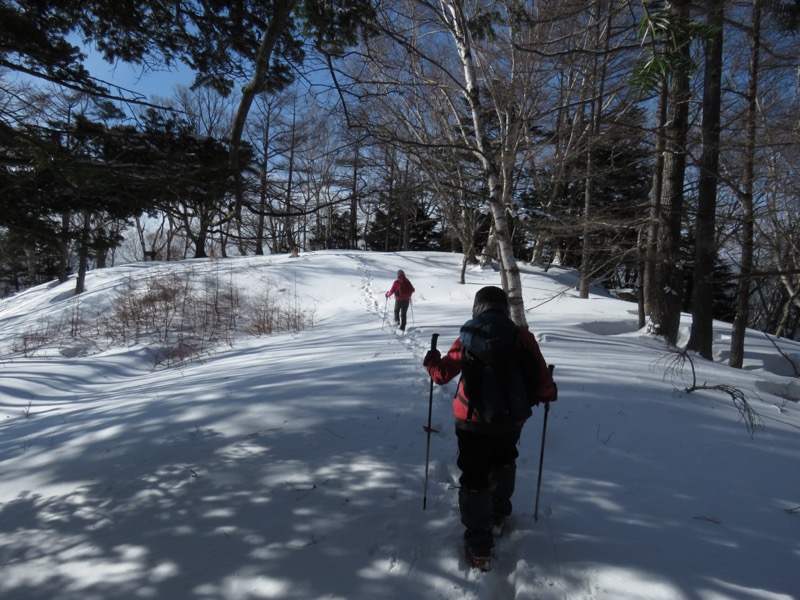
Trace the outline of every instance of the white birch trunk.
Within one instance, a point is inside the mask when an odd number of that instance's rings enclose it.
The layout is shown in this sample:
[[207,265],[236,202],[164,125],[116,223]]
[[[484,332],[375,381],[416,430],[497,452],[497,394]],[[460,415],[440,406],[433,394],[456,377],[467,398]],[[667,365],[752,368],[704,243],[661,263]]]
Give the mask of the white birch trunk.
[[441,0],[442,16],[448,22],[463,68],[467,98],[471,112],[474,130],[475,152],[485,171],[489,193],[489,200],[500,257],[503,280],[507,285],[511,318],[518,325],[527,326],[519,269],[514,256],[509,228],[505,210],[501,172],[487,139],[480,94],[480,87],[469,32],[466,26],[467,21],[462,10],[462,4],[457,1]]

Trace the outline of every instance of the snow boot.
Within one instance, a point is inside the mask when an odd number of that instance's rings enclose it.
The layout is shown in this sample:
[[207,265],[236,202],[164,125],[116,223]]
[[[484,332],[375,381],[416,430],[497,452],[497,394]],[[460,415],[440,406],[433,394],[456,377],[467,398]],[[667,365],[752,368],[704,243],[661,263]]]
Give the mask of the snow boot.
[[485,556],[476,554],[467,544],[465,547],[466,559],[471,568],[484,572],[491,571],[491,557],[487,555]]
[[472,567],[485,571],[491,568],[490,552],[493,544],[491,525],[491,493],[488,489],[478,490],[459,488],[459,505],[462,523],[465,527],[464,538],[467,560]]

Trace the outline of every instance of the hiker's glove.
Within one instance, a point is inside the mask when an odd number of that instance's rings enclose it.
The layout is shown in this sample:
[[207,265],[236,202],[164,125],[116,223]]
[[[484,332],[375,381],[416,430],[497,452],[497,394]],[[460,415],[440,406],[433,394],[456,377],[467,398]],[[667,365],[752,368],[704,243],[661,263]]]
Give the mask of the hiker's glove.
[[545,399],[540,398],[533,402],[532,406],[539,406],[539,404],[549,404],[556,401],[557,399],[558,392],[556,383],[553,380],[553,394],[549,398]]
[[438,361],[441,357],[441,352],[437,349],[433,349],[428,351],[423,361],[423,366],[427,367],[433,360]]
[[554,392],[550,399],[546,402],[551,403],[556,401],[558,397],[558,390],[557,385],[555,381],[553,381],[553,384]]

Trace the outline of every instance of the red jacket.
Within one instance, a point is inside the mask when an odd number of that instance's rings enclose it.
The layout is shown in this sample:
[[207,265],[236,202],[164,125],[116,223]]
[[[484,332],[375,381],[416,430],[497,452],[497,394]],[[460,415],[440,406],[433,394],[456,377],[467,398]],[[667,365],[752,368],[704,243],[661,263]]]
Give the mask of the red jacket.
[[[401,275],[398,279],[394,281],[391,288],[386,294],[387,298],[393,295],[397,292],[396,298],[399,300],[409,300],[415,291],[415,290],[409,279]],[[406,293],[401,292],[401,285],[403,281],[408,283]]]
[[[551,373],[534,336],[529,330],[520,327],[518,331],[523,347],[530,356],[531,368],[538,371],[538,379],[535,402],[549,402],[555,399],[556,389]],[[426,367],[434,383],[441,385],[445,384],[461,373],[462,344],[459,337],[452,345],[446,355],[438,358],[434,357]],[[466,398],[463,381],[459,381],[458,387],[453,402],[453,410],[455,418],[459,421],[467,422],[468,406],[459,398]],[[476,423],[480,421],[476,414],[472,414],[470,421]],[[522,422],[516,425],[521,426]]]

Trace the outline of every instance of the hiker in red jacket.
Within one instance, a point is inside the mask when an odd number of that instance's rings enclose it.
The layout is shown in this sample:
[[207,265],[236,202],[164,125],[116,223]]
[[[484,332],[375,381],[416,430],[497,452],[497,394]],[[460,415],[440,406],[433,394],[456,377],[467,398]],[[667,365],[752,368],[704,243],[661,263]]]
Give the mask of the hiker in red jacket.
[[390,289],[386,294],[386,298],[395,295],[394,316],[395,326],[401,331],[405,331],[407,320],[407,314],[411,299],[411,297],[415,290],[409,279],[407,279],[403,270],[397,270],[397,278],[393,283]]
[[[442,385],[461,375],[453,401],[458,452],[457,464],[460,470],[459,506],[467,555],[473,566],[483,570],[490,568],[490,551],[493,545],[493,535],[502,530],[503,522],[512,512],[511,497],[515,489],[517,447],[522,428],[534,405],[555,401],[557,392],[551,373],[533,334],[525,328],[516,326],[510,318],[507,296],[501,288],[488,286],[478,291],[474,299],[473,318],[461,327],[461,334],[443,357],[437,349],[429,350],[423,362],[434,383]],[[484,381],[490,374],[482,370],[477,376],[470,349],[475,335],[482,334],[510,349],[512,345],[521,349],[512,354],[500,355],[517,358],[504,360],[503,380]],[[516,399],[507,403],[505,412],[481,415],[479,406],[486,408],[504,406],[506,396]],[[517,365],[518,377],[511,375],[512,365]]]

